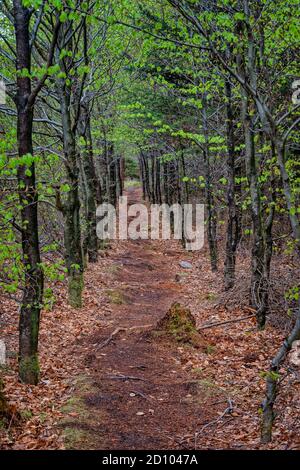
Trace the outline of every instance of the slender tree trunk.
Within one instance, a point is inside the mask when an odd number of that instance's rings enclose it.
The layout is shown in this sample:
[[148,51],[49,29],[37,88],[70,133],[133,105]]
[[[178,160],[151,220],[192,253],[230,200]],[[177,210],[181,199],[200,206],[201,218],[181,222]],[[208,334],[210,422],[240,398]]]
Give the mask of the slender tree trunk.
[[[22,206],[21,215],[23,264],[25,275],[25,282],[20,312],[19,331],[19,375],[22,382],[30,384],[37,384],[39,377],[38,346],[39,325],[43,291],[43,272],[41,266],[38,229],[38,197],[35,182],[35,165],[31,158],[31,162],[28,166],[20,165],[18,169],[18,181],[20,205]],[[28,99],[31,93],[31,78],[17,76],[17,95],[16,99],[17,109],[17,124],[18,154],[20,158],[33,155],[32,137],[33,107],[28,105]],[[29,29],[30,13],[28,9],[23,7],[21,0],[14,0],[14,11],[17,61],[16,66],[18,72],[24,69],[31,71],[31,61]]]
[[299,303],[296,320],[293,330],[285,340],[275,357],[272,359],[269,371],[267,374],[266,385],[266,397],[263,404],[263,411],[261,433],[261,442],[266,443],[270,442],[272,437],[272,429],[274,418],[274,413],[273,409],[277,391],[277,385],[279,377],[279,371],[281,366],[292,346],[293,342],[300,339],[300,303]]
[[119,157],[118,160],[117,173],[118,171],[118,190],[119,196],[122,196],[124,191],[124,159],[123,157]]
[[142,155],[143,162],[144,164],[145,176],[145,180],[146,194],[149,202],[150,200],[151,202],[151,195],[150,178],[150,174],[149,169],[148,158],[144,155]]
[[109,195],[109,164],[108,145],[105,126],[102,127],[103,135],[103,152],[101,160],[101,162],[99,170],[100,175],[102,175],[102,180],[103,196],[105,201],[108,201]]
[[108,146],[108,170],[109,182],[108,186],[109,192],[109,203],[113,205],[114,206],[116,206],[117,200],[117,165],[116,158],[114,154],[114,147],[112,143],[111,142]]
[[235,146],[234,123],[234,114],[232,105],[231,86],[230,81],[227,79],[225,83],[225,92],[227,100],[226,106],[227,114],[226,127],[228,152],[227,161],[227,170],[228,182],[227,195],[228,215],[226,241],[226,250],[224,274],[224,278],[225,290],[228,290],[234,286],[235,278],[236,254],[237,247],[241,236],[241,218],[239,209],[236,200],[236,180],[236,157]]
[[146,181],[145,172],[145,168],[143,160],[143,158],[140,154],[138,160],[139,160],[140,176],[140,180],[142,184],[143,200],[147,199],[146,198]]
[[[60,101],[61,114],[63,133],[64,158],[67,182],[69,186],[69,190],[66,195],[66,199],[62,207],[64,219],[64,235],[65,257],[68,274],[68,300],[70,305],[75,308],[80,308],[82,304],[83,276],[83,264],[81,240],[80,213],[79,186],[79,170],[77,162],[76,147],[76,137],[72,123],[71,114],[71,101],[72,85],[64,78],[58,78],[58,90]],[[60,50],[65,48],[65,34],[70,31],[69,26],[69,22],[64,22],[59,39],[59,44]],[[67,76],[70,67],[69,58],[67,57],[60,61],[61,68]],[[73,46],[68,42],[67,47],[71,48]]]
[[96,230],[96,211],[97,189],[99,185],[96,175],[93,158],[93,150],[90,123],[89,111],[86,105],[83,103],[81,107],[80,120],[78,127],[78,133],[84,140],[84,145],[80,154],[81,164],[80,166],[83,172],[84,192],[85,211],[87,223],[86,246],[89,262],[97,262],[98,256],[98,242]]
[[299,221],[298,216],[295,210],[295,202],[293,196],[288,173],[286,168],[285,161],[285,145],[279,138],[274,138],[273,140],[277,153],[277,157],[278,165],[280,170],[283,187],[284,192],[289,215],[290,222],[293,233],[294,238],[299,255],[300,253],[300,225]]
[[154,205],[156,202],[156,192],[155,179],[155,175],[156,169],[155,171],[156,164],[156,160],[154,155],[152,153],[151,158],[151,201]]
[[249,104],[246,96],[243,102],[243,119],[245,135],[245,147],[246,169],[247,176],[250,188],[251,202],[251,211],[253,235],[253,239],[251,265],[251,290],[250,294],[252,307],[256,309],[256,316],[259,329],[264,328],[268,306],[267,301],[267,295],[268,283],[265,274],[265,258],[264,239],[262,219],[261,208],[261,199],[258,179],[254,140],[253,123],[248,108]]
[[82,304],[83,276],[83,265],[81,241],[80,214],[79,187],[79,173],[77,165],[75,139],[71,126],[69,107],[70,106],[68,96],[69,91],[64,85],[61,89],[61,107],[64,141],[64,153],[66,164],[66,170],[68,183],[70,188],[67,194],[63,208],[64,222],[64,234],[65,256],[66,264],[68,272],[68,296],[69,304],[75,308],[80,308]]
[[170,204],[170,188],[169,169],[169,163],[167,162],[166,161],[163,165],[164,172],[163,175],[163,179],[164,197],[164,201],[166,204]]
[[[186,168],[185,161],[184,148],[185,147],[181,146],[180,160],[181,166],[180,172],[181,174],[181,178],[184,178],[186,175]],[[188,181],[184,181],[184,202],[188,204],[189,202],[189,188]]]
[[202,102],[203,104],[203,130],[205,138],[205,143],[203,149],[203,154],[205,177],[205,192],[207,211],[207,231],[210,255],[211,266],[212,272],[217,271],[218,267],[218,254],[217,250],[216,229],[216,217],[214,205],[214,200],[212,190],[211,177],[210,162],[208,134],[207,119],[207,113],[206,108],[207,104],[206,99],[206,95],[204,94]]
[[155,176],[156,190],[155,189],[156,195],[156,200],[158,204],[160,204],[162,203],[161,190],[161,180],[160,176],[161,172],[161,166],[160,161],[158,157],[156,157],[156,172]]

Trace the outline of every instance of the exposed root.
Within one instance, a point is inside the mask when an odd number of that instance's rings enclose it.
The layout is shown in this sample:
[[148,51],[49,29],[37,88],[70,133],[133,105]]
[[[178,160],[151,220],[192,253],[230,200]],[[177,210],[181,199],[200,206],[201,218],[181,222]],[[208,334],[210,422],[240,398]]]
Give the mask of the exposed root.
[[140,326],[136,326],[127,328],[123,327],[119,327],[114,330],[109,337],[96,347],[96,351],[97,351],[103,348],[109,344],[118,334],[118,333],[126,331],[131,331],[136,329],[140,329],[147,328],[151,327],[153,325],[138,325]]

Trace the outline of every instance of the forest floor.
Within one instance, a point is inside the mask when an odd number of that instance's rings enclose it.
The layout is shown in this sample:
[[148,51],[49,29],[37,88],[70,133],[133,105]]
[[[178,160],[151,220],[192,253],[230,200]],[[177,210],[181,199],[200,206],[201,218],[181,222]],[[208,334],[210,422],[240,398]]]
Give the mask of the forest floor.
[[[4,371],[5,390],[16,415],[7,428],[0,428],[0,449],[223,449],[300,449],[300,422],[299,410],[300,384],[298,372],[286,365],[282,370],[282,379],[276,409],[278,416],[275,423],[272,443],[262,447],[259,442],[260,407],[264,394],[264,372],[268,369],[269,361],[284,338],[284,330],[269,323],[265,331],[257,332],[253,319],[203,330],[202,343],[198,348],[153,334],[157,323],[166,313],[174,301],[190,308],[199,326],[212,322],[224,321],[249,315],[249,310],[243,305],[232,306],[224,300],[221,273],[211,273],[206,251],[187,253],[177,241],[131,240],[112,242],[98,262],[88,267],[85,276],[84,308],[75,311],[67,305],[64,284],[57,282],[55,287],[56,301],[52,311],[43,311],[40,338],[41,381],[37,387],[27,387],[17,381],[17,308],[11,300],[2,299],[0,305],[1,338],[7,342],[9,362]],[[140,201],[140,190],[132,188],[129,192],[131,202]],[[190,261],[192,269],[181,269],[179,261]],[[247,260],[241,259],[239,269],[248,270]]]

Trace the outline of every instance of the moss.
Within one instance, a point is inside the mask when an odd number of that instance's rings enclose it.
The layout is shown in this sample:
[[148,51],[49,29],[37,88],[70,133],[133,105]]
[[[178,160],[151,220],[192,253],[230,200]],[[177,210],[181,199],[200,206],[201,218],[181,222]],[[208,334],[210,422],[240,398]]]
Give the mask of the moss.
[[27,421],[32,418],[33,414],[31,410],[25,409],[20,411],[20,415],[22,420]]
[[216,300],[216,295],[214,293],[210,292],[206,294],[205,297],[206,300],[212,301]]
[[93,436],[93,426],[97,426],[99,423],[94,421],[95,417],[86,404],[86,398],[98,390],[91,379],[85,375],[79,375],[73,383],[73,394],[61,409],[61,411],[65,416],[59,423],[59,427],[63,429],[62,434],[64,442],[65,448],[70,450],[75,449],[91,449],[91,444],[95,440]]
[[46,412],[41,412],[39,415],[40,422],[43,424],[47,419],[48,416]]
[[192,372],[198,375],[204,374],[203,373],[203,369],[199,367],[196,367],[192,369]]
[[215,348],[216,350],[215,346],[209,344],[207,345],[205,350],[206,354],[211,355],[215,353]]
[[73,307],[74,308],[81,308],[82,306],[82,301],[83,279],[83,274],[80,272],[75,272],[70,275],[68,279],[68,297],[69,305]]
[[111,303],[117,304],[120,305],[126,303],[123,295],[120,291],[116,290],[108,290],[107,293]]
[[139,180],[126,180],[125,183],[125,189],[131,188],[132,187],[136,187],[136,188],[141,186],[141,184]]
[[87,431],[73,427],[69,426],[64,428],[63,434],[64,442],[66,449],[70,450],[75,449],[76,449],[79,443],[81,448],[82,446],[82,442],[88,439],[89,435]]
[[87,411],[85,407],[85,405],[81,397],[73,396],[75,397],[71,397],[61,409],[62,413],[67,414],[72,413],[76,413],[78,416],[83,417],[87,416]]
[[120,266],[119,266],[115,264],[110,266],[109,266],[106,271],[111,274],[117,274],[120,270]]
[[37,385],[39,378],[40,371],[38,358],[37,354],[34,354],[34,355],[20,359],[19,364],[19,374],[21,381],[27,384],[30,384]]
[[96,390],[90,380],[86,375],[79,375],[73,383],[74,389],[74,395],[68,399],[66,403],[61,408],[62,413],[67,414],[75,412],[82,417],[86,416],[88,412],[84,400],[85,395],[93,392]]
[[101,250],[105,250],[110,248],[110,241],[108,239],[106,240],[99,239],[98,242],[98,249]]
[[203,347],[203,339],[199,333],[196,328],[196,322],[194,317],[191,313],[189,309],[183,307],[178,303],[174,303],[171,307],[167,313],[158,323],[156,329],[156,335],[165,334],[174,338],[176,341],[190,344],[196,347]]

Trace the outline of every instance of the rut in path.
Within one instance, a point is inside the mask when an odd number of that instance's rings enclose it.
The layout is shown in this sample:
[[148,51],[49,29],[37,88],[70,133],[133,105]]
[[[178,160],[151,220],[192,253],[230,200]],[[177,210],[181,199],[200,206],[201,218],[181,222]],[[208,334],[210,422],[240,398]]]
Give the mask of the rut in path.
[[[191,386],[194,378],[183,369],[182,359],[177,344],[146,334],[152,328],[140,329],[135,327],[150,325],[154,327],[159,319],[163,316],[174,301],[184,302],[184,287],[175,280],[176,267],[183,254],[179,245],[173,244],[164,253],[160,242],[149,240],[125,241],[126,252],[120,256],[111,254],[111,264],[118,267],[117,281],[122,285],[125,302],[114,306],[110,323],[90,338],[85,340],[84,349],[91,349],[82,360],[87,363],[90,371],[92,389],[79,394],[84,404],[84,412],[66,425],[82,432],[78,441],[70,446],[79,449],[175,449],[189,447],[184,437],[189,436],[189,443],[194,441],[190,438],[206,421],[209,416],[201,396],[197,395],[195,399],[189,399],[193,393]],[[121,331],[96,353],[93,346],[95,342],[102,345],[118,327],[128,328],[128,331]],[[139,192],[135,190],[130,193],[130,203],[139,198]]]

